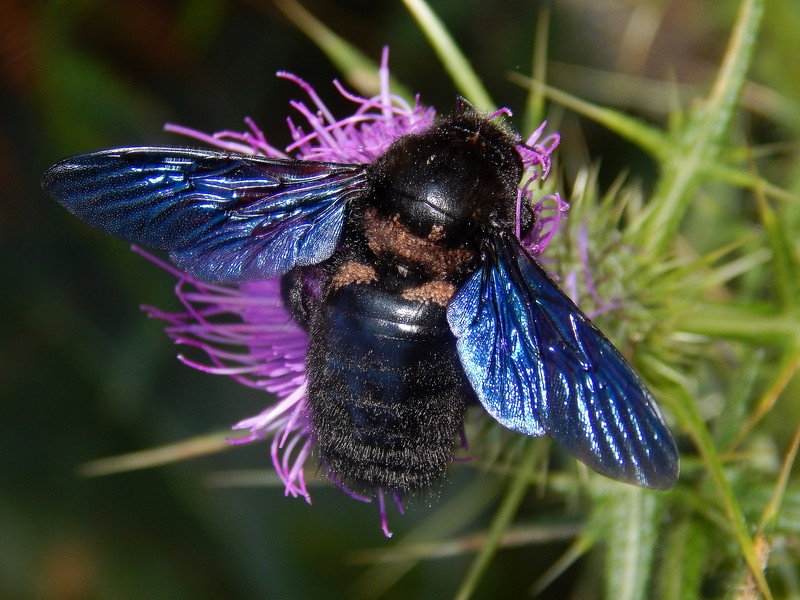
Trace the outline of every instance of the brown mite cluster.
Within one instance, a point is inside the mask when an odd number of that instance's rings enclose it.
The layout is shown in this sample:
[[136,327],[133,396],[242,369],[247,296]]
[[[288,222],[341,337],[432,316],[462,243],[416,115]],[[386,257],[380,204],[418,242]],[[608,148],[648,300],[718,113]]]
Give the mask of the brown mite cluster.
[[435,278],[443,278],[460,271],[475,259],[475,252],[471,249],[463,247],[451,249],[438,243],[442,238],[441,228],[434,228],[425,239],[415,235],[394,216],[388,219],[382,218],[375,208],[369,208],[364,215],[364,229],[370,250],[378,256],[389,254],[399,259],[422,267]]
[[416,287],[410,287],[403,291],[402,296],[405,299],[418,302],[433,302],[445,308],[456,291],[456,287],[452,284],[441,280],[435,280]]
[[[475,258],[475,252],[467,248],[449,249],[437,243],[445,237],[441,227],[435,225],[425,239],[413,234],[400,222],[398,214],[388,219],[381,217],[375,209],[369,209],[364,218],[364,229],[370,250],[379,256],[388,254],[400,258],[404,262],[422,267],[431,276],[430,280],[420,285],[408,286],[401,294],[403,299],[423,303],[432,302],[445,308],[457,290],[456,286],[443,278],[460,271]],[[351,260],[341,265],[331,279],[329,291],[333,292],[347,285],[377,283],[379,279],[376,269],[371,265]]]
[[377,275],[374,268],[365,264],[353,261],[348,261],[339,268],[331,280],[330,287],[331,291],[335,291],[341,287],[350,284],[365,284],[377,281]]

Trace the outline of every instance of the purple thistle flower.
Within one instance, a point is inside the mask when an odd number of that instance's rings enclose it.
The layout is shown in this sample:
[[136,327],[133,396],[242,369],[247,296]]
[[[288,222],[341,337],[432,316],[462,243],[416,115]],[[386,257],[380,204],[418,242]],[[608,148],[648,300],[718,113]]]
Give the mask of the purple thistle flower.
[[[230,442],[241,443],[270,439],[272,461],[288,495],[312,501],[304,477],[304,465],[315,445],[307,406],[305,360],[308,344],[307,334],[293,320],[281,302],[280,279],[244,283],[233,287],[213,286],[194,279],[136,247],[136,251],[179,279],[174,292],[185,309],[171,313],[152,307],[143,307],[150,317],[167,321],[166,331],[176,343],[198,349],[206,358],[202,363],[180,354],[179,359],[189,366],[208,373],[230,376],[244,385],[274,394],[278,400],[256,415],[238,422],[232,429],[249,431],[248,435]],[[222,131],[212,135],[169,123],[166,129],[229,151],[273,157],[333,162],[368,163],[380,156],[399,136],[423,131],[434,123],[435,110],[421,105],[417,96],[412,105],[389,91],[388,50],[384,50],[380,72],[380,93],[373,98],[363,98],[350,93],[334,80],[337,91],[356,106],[352,115],[337,120],[308,83],[286,72],[277,75],[298,85],[311,102],[291,101],[291,106],[302,117],[302,124],[286,119],[293,141],[284,151],[273,147],[253,120],[246,118],[246,132]],[[569,207],[556,193],[535,199],[535,182],[546,177],[551,169],[550,156],[560,141],[555,132],[540,140],[545,123],[526,140],[516,145],[525,170],[518,194],[518,211],[525,202],[533,207],[535,226],[521,240],[535,257],[545,250]],[[375,490],[384,534],[391,536],[387,522],[384,490]],[[352,492],[330,472],[329,477],[351,497],[370,503],[372,498]],[[509,109],[501,109],[489,118],[511,115]],[[396,492],[391,496],[402,513],[402,500]]]

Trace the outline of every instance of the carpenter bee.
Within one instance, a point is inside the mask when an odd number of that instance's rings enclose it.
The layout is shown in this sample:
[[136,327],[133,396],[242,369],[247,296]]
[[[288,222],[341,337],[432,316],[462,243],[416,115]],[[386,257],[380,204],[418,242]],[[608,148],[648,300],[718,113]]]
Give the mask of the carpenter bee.
[[463,424],[465,408],[475,398],[501,425],[531,436],[549,435],[587,465],[612,479],[663,490],[674,485],[678,474],[677,448],[649,391],[620,353],[559,288],[519,241],[534,224],[531,210],[518,211],[517,193],[523,169],[515,137],[501,125],[466,105],[419,133],[403,135],[371,164],[346,164],[270,158],[225,152],[165,147],[119,148],[79,156],[57,163],[43,177],[43,187],[72,213],[103,231],[141,245],[166,250],[176,267],[202,282],[224,285],[281,277],[282,299],[293,317],[309,334],[307,395],[314,440],[323,464],[333,476],[355,489],[407,494],[426,488],[444,475]]

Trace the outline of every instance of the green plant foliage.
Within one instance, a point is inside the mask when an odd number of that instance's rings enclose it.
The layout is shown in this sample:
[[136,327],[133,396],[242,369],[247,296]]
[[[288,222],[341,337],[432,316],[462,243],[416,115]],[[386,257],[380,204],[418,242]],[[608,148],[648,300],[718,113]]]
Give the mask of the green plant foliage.
[[[489,598],[509,597],[643,599],[800,598],[800,479],[793,469],[800,435],[800,82],[797,72],[799,10],[796,0],[747,0],[710,6],[661,0],[625,7],[601,0],[584,15],[565,2],[492,4],[411,0],[373,8],[339,1],[312,11],[293,0],[239,4],[208,2],[47,2],[8,9],[4,22],[20,35],[7,43],[0,145],[8,184],[0,225],[4,255],[4,314],[0,367],[9,411],[0,430],[9,480],[0,509],[5,541],[0,541],[0,598],[55,597],[61,559],[82,576],[72,597]],[[594,475],[544,439],[525,440],[470,412],[467,425],[472,461],[454,464],[451,485],[418,502],[408,516],[392,518],[395,539],[384,542],[371,509],[342,500],[319,483],[313,508],[283,499],[274,477],[260,478],[269,450],[231,451],[163,468],[187,454],[198,456],[223,448],[219,429],[262,404],[261,396],[169,365],[171,349],[135,310],[140,302],[168,304],[169,280],[39,200],[38,176],[61,155],[119,143],[163,143],[160,123],[169,119],[211,130],[234,128],[249,111],[269,133],[283,124],[285,97],[267,69],[288,68],[323,89],[336,74],[361,94],[375,93],[378,52],[389,44],[396,91],[419,90],[425,100],[461,96],[490,111],[507,102],[515,112],[513,124],[529,126],[545,115],[564,140],[542,194],[559,190],[571,206],[568,219],[544,257],[546,268],[564,280],[580,305],[636,366],[666,415],[681,450],[681,480],[668,493],[637,489]],[[204,486],[207,471],[247,469],[236,488]],[[98,472],[127,474],[89,480],[72,478],[81,463]],[[660,71],[644,60],[655,55],[670,57]],[[628,48],[609,59],[602,52],[609,45]],[[163,467],[135,474],[126,472],[156,463]],[[129,456],[135,449],[164,446],[160,450]]]

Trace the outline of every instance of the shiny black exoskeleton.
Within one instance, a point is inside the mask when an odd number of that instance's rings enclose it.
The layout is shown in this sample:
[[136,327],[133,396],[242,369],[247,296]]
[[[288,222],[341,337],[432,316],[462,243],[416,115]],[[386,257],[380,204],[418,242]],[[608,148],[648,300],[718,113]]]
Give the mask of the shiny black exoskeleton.
[[327,468],[362,493],[378,489],[403,493],[428,487],[443,475],[451,459],[454,442],[462,428],[466,399],[471,396],[471,390],[459,362],[453,337],[447,326],[444,308],[436,304],[407,300],[399,294],[373,284],[351,284],[332,292],[311,323],[311,341],[307,362],[309,368],[308,395],[317,446]]

